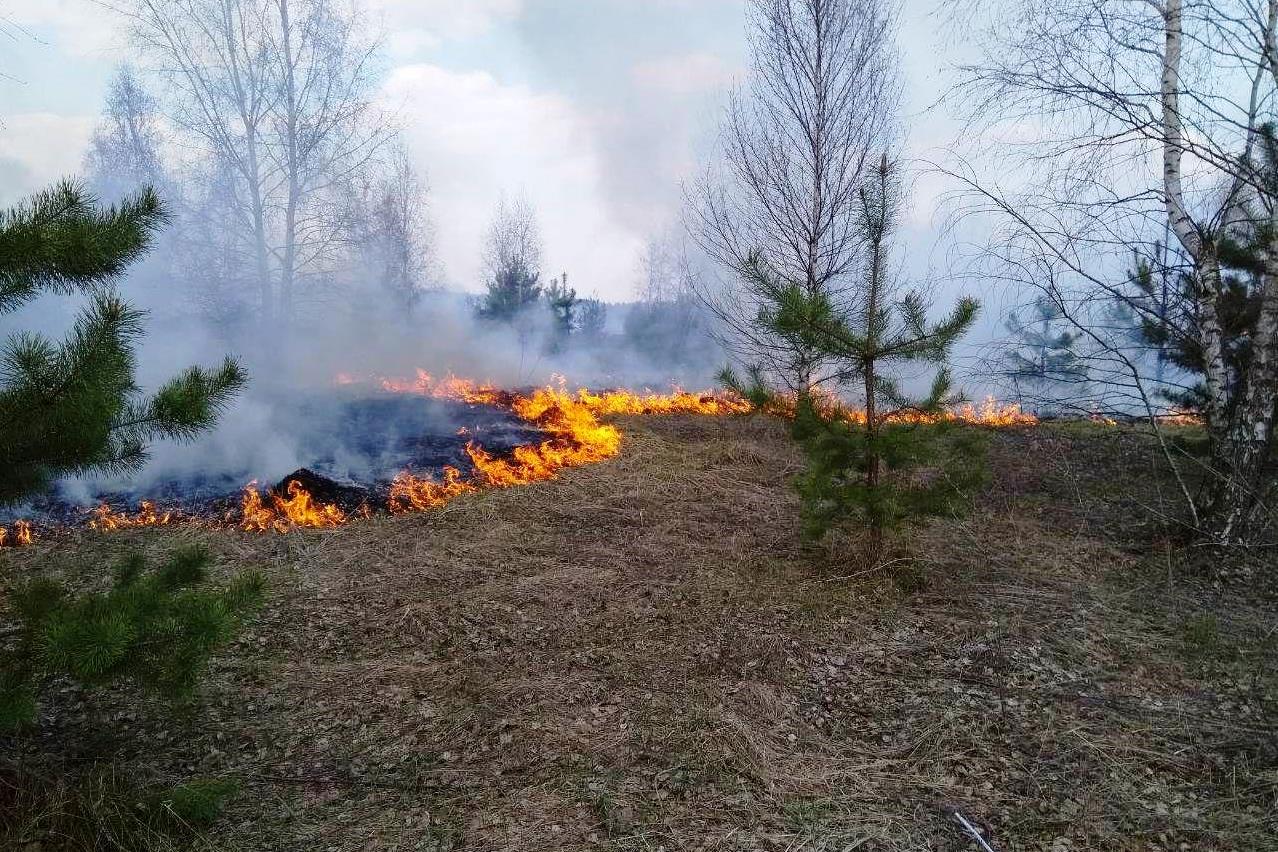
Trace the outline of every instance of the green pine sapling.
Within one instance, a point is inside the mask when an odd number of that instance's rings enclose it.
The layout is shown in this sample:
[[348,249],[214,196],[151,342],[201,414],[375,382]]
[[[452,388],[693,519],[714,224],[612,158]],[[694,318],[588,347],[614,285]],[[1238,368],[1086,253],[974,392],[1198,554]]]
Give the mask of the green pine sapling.
[[1017,387],[1028,386],[1040,413],[1058,408],[1061,400],[1060,391],[1065,388],[1087,384],[1089,372],[1086,362],[1077,349],[1083,334],[1062,327],[1063,314],[1059,306],[1044,295],[1033,301],[1033,317],[1024,321],[1018,311],[1010,313],[1005,326],[1015,342],[1005,355],[1004,371]]
[[189,698],[211,655],[231,639],[245,617],[261,605],[264,583],[261,575],[250,571],[236,576],[224,589],[209,588],[206,584],[210,555],[202,546],[177,550],[160,566],[149,571],[142,556],[134,554],[116,566],[113,585],[107,590],[70,595],[60,583],[39,578],[9,590],[7,597],[18,628],[17,639],[0,657],[0,731],[18,729],[35,721],[36,701],[42,686],[55,677],[66,677],[89,688],[127,680],[173,701]]
[[[983,477],[978,433],[931,417],[962,399],[954,391],[950,373],[944,366],[955,343],[973,324],[979,307],[974,299],[962,298],[948,317],[929,323],[923,294],[913,291],[894,301],[899,290],[887,264],[900,206],[897,167],[885,155],[859,192],[857,224],[865,247],[864,273],[837,302],[826,290],[810,290],[774,274],[756,253],[742,271],[752,289],[766,298],[757,324],[793,351],[813,354],[812,360],[827,365],[823,375],[808,383],[780,376],[782,383],[794,387],[792,432],[806,454],[806,467],[796,484],[802,500],[805,536],[817,540],[848,513],[861,513],[870,531],[870,557],[880,557],[885,532],[912,516],[946,510],[966,487]],[[792,406],[761,368],[753,368],[745,382],[728,369],[720,378],[762,409]],[[910,399],[893,373],[916,363],[941,365],[925,398]],[[864,395],[864,413],[855,413],[831,401],[830,384],[840,389],[853,385]]]

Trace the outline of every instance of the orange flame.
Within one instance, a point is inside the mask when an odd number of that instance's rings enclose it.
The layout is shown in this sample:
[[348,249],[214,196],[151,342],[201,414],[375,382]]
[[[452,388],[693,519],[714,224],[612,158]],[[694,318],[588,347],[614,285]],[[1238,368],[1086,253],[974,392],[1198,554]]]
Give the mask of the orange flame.
[[[564,469],[596,463],[618,455],[621,448],[622,432],[599,418],[617,416],[703,415],[718,416],[747,413],[752,406],[734,394],[723,392],[690,393],[678,388],[667,394],[621,390],[593,393],[583,388],[571,394],[563,377],[556,377],[557,385],[522,395],[501,390],[495,386],[450,376],[440,380],[419,369],[414,380],[377,379],[383,391],[506,408],[519,418],[544,430],[549,437],[540,443],[518,447],[507,457],[496,457],[471,440],[465,449],[476,471],[467,479],[458,468],[446,467],[438,481],[403,472],[393,480],[386,507],[393,514],[428,511],[483,489],[519,486],[554,479]],[[260,493],[256,480],[245,486],[238,516],[226,519],[249,532],[285,532],[299,528],[332,528],[350,520],[338,506],[318,502],[298,482],[289,482],[286,496]],[[971,405],[944,413],[901,412],[888,418],[892,422],[924,422],[957,421],[996,427],[1034,424],[1038,420],[1015,405],[1000,405],[991,396],[978,407]],[[144,502],[136,516],[113,512],[105,505],[94,511],[90,526],[102,530],[168,524],[173,513],[160,514],[152,503]],[[830,408],[853,422],[865,422],[865,411],[849,408],[834,396],[827,397]],[[360,380],[349,374],[339,374],[333,382],[347,386]],[[793,402],[783,403],[772,414],[793,414]],[[0,545],[7,533],[0,527]],[[27,544],[30,540],[29,525],[25,526]],[[366,506],[361,516],[371,515]]]
[[346,523],[346,515],[337,506],[316,502],[310,493],[296,481],[288,482],[286,499],[274,493],[269,495],[269,504],[263,501],[256,479],[245,486],[241,503],[241,529],[252,532],[285,532],[297,528],[333,528]]
[[[968,403],[939,413],[908,409],[891,412],[882,418],[881,422],[896,424],[910,424],[961,423],[998,428],[1033,425],[1040,421],[1033,413],[1024,412],[1019,404],[1001,404],[993,396],[987,396],[979,406]],[[867,422],[866,410],[848,406],[839,398],[828,393],[817,394],[817,404],[826,415],[841,418],[851,423],[863,425]],[[778,416],[794,417],[795,402],[792,397],[770,408],[768,412]]]
[[0,527],[0,547],[23,547],[30,546],[35,540],[34,532],[29,521],[23,520],[18,520],[13,525],[12,535],[6,527]]
[[616,427],[600,423],[591,409],[562,390],[546,388],[534,392],[531,397],[516,397],[511,408],[519,418],[541,427],[553,437],[537,445],[517,447],[509,459],[494,457],[473,443],[468,444],[467,451],[482,481],[490,486],[505,487],[529,484],[554,478],[562,469],[595,463],[617,455],[620,451],[621,433]]
[[969,403],[955,412],[947,412],[944,419],[978,425],[997,427],[1024,426],[1037,424],[1040,420],[1034,414],[1022,411],[1020,404],[1001,404],[992,396],[987,396],[978,409]]
[[712,392],[690,393],[676,387],[671,394],[657,394],[650,392],[640,394],[623,390],[615,390],[596,395],[583,388],[577,392],[576,400],[587,407],[595,416],[642,415],[665,415],[688,414],[715,416],[748,413],[751,407],[749,403],[733,394]]
[[160,512],[153,501],[141,501],[138,511],[131,515],[126,512],[116,512],[108,505],[104,503],[92,511],[89,523],[90,528],[103,531],[114,531],[119,529],[169,525],[176,519],[173,511]]
[[459,401],[471,404],[492,405],[501,405],[509,400],[511,395],[492,385],[479,383],[450,375],[442,380],[437,380],[428,373],[419,369],[414,380],[380,379],[380,385],[383,390],[394,393],[413,393],[433,398]]
[[1191,412],[1176,411],[1161,415],[1155,418],[1159,424],[1164,425],[1201,426],[1205,424],[1205,420],[1201,415]]
[[451,466],[444,468],[442,482],[416,477],[406,471],[398,475],[393,482],[388,501],[388,508],[391,513],[402,514],[413,512],[422,512],[441,507],[456,498],[479,490],[471,483],[463,480],[461,471]]

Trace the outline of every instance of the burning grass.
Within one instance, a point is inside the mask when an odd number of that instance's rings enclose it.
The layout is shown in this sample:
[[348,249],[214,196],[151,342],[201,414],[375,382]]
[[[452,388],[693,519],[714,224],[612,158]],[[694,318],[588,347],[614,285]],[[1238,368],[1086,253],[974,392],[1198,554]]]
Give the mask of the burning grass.
[[[504,409],[547,434],[546,441],[520,446],[506,454],[494,454],[472,440],[465,451],[473,470],[468,476],[456,467],[445,467],[436,478],[403,471],[393,479],[384,505],[392,515],[437,510],[455,499],[487,489],[524,486],[556,478],[562,471],[611,459],[621,451],[622,431],[603,419],[624,416],[659,416],[692,415],[720,417],[748,413],[750,404],[727,392],[690,393],[677,388],[669,393],[614,390],[598,393],[583,389],[571,394],[562,378],[554,385],[521,394],[453,376],[438,380],[420,369],[414,379],[362,380],[344,373],[335,378],[336,386],[374,385],[385,393],[413,395]],[[367,503],[353,513],[319,499],[297,480],[287,480],[278,489],[263,493],[256,480],[245,486],[236,512],[227,513],[220,524],[255,533],[283,533],[295,529],[330,529],[374,512]],[[1001,405],[990,397],[979,407],[970,404],[942,414],[903,413],[897,419],[907,422],[959,421],[994,428],[1031,425],[1038,421],[1015,405]],[[200,520],[184,513],[160,508],[152,501],[143,501],[135,512],[119,511],[104,503],[88,515],[89,528],[106,532]],[[0,527],[0,545],[27,546],[35,539],[31,523],[19,521],[12,536]],[[864,422],[864,413],[830,401],[851,422]]]
[[192,527],[139,528],[3,554],[0,571],[25,573],[42,560],[60,572],[103,564],[120,547],[168,549],[177,538],[206,538],[232,568],[265,565],[273,581],[269,613],[216,667],[197,715],[175,720],[123,692],[87,701],[71,691],[52,698],[42,738],[24,757],[75,772],[91,754],[157,786],[201,776],[237,779],[245,792],[203,840],[212,847],[238,849],[723,850],[970,850],[953,812],[988,832],[997,850],[1264,850],[1272,847],[1278,774],[1273,594],[1254,579],[1232,586],[1206,581],[1159,542],[1158,479],[1149,475],[1151,447],[1133,432],[1083,423],[999,431],[990,440],[994,482],[964,517],[939,520],[896,541],[891,569],[873,573],[851,559],[854,527],[814,551],[801,549],[791,480],[801,462],[776,420],[677,416],[620,420],[626,452],[527,487],[471,492],[435,511],[342,526],[319,535],[227,536]]
[[92,512],[87,525],[92,529],[107,532],[143,527],[167,526],[181,519],[179,513],[159,509],[154,502],[143,500],[135,513],[117,511],[107,504],[102,504]]

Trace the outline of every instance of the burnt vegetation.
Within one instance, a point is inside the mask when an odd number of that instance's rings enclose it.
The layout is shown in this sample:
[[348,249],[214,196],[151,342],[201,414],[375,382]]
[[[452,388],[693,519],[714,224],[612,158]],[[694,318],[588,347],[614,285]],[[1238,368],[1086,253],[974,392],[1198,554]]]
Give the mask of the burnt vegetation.
[[[240,784],[222,819],[199,830],[201,841],[221,848],[304,849],[318,845],[446,848],[794,848],[916,848],[937,842],[964,849],[958,810],[1001,849],[1146,848],[1264,849],[1271,834],[1275,662],[1271,589],[1260,554],[1218,574],[1209,555],[1174,548],[1165,525],[1146,512],[1175,489],[1165,477],[1131,489],[1158,450],[1135,431],[1092,424],[1045,426],[990,435],[990,484],[962,516],[933,520],[889,545],[887,569],[871,571],[847,556],[860,548],[856,527],[832,533],[816,551],[801,545],[798,499],[788,485],[804,461],[775,420],[691,418],[624,420],[628,450],[615,460],[539,485],[466,497],[443,511],[276,539],[186,531],[219,552],[219,577],[236,565],[263,565],[271,591],[264,613],[214,662],[195,714],[176,718],[122,690],[86,692],[70,684],[45,694],[39,738],[8,741],[9,753],[46,781],[84,777],[83,757],[156,790],[201,776]],[[106,538],[85,533],[52,552],[10,551],[5,560],[14,572],[39,563],[89,583],[96,574],[86,566],[129,548],[166,548],[174,533],[139,531]],[[41,787],[13,776],[5,826],[25,843],[51,819],[17,800]]]
[[[885,0],[748,0],[748,70],[726,96],[716,143],[684,187],[679,225],[655,230],[638,254],[631,302],[610,302],[561,265],[529,195],[501,195],[475,247],[480,269],[459,293],[444,287],[426,176],[398,119],[382,110],[382,48],[358,6],[334,0],[127,0],[118,10],[141,66],[117,69],[79,180],[65,180],[0,214],[0,849],[36,852],[167,852],[171,850],[711,850],[1270,851],[1278,834],[1278,448],[1278,2],[947,0],[935,22],[964,46],[944,102],[993,166],[956,141],[926,173],[949,187],[943,272],[913,262],[922,220],[913,215],[900,9]],[[219,366],[174,368],[174,355],[213,348]],[[964,389],[1014,397],[973,403]]]

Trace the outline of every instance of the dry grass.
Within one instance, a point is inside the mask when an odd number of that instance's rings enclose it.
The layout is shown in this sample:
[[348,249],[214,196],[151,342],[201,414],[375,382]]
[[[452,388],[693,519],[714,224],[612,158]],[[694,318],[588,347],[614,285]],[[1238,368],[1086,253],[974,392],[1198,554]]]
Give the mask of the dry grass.
[[45,550],[0,557],[5,573],[62,566],[135,544],[164,549],[183,536],[205,536],[230,566],[262,565],[274,581],[269,611],[215,671],[196,715],[176,720],[122,693],[89,703],[71,689],[51,697],[38,741],[12,747],[65,767],[96,757],[145,779],[173,783],[193,775],[236,778],[245,790],[206,840],[216,848],[252,850],[657,850],[975,850],[951,816],[956,809],[990,833],[996,850],[1273,849],[1278,772],[1273,713],[1273,596],[1196,579],[1149,542],[1158,528],[1131,530],[1150,495],[1110,487],[1141,469],[1145,450],[1116,436],[1072,435],[1046,428],[996,437],[995,482],[966,517],[932,523],[901,539],[892,572],[866,572],[846,539],[809,553],[799,548],[796,502],[787,485],[799,462],[777,426],[761,419],[629,420],[623,456],[548,484],[465,498],[434,514],[374,521],[333,531],[264,538],[174,530],[80,539]]

